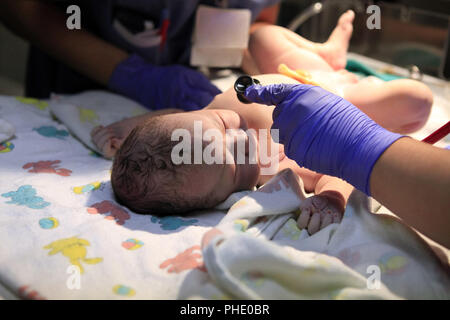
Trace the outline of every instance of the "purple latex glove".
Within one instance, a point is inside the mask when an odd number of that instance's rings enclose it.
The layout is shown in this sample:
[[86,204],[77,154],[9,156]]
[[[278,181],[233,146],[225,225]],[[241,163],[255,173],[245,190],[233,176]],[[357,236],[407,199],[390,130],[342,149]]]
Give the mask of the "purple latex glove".
[[178,108],[188,111],[200,109],[208,105],[217,94],[222,92],[215,86],[202,74],[189,68],[180,65],[162,66],[158,66],[147,63],[144,59],[139,56],[134,54],[119,64],[114,71],[109,81],[109,88],[138,102],[150,109],[155,110],[169,108]]
[[276,84],[267,86],[253,85],[246,89],[246,97],[251,101],[268,105],[276,105],[273,115],[273,121],[272,129],[279,129],[280,143],[284,144],[286,155],[302,166],[317,172],[341,178],[347,181],[358,189],[370,196],[370,176],[374,165],[383,152],[395,141],[403,136],[391,132],[378,125],[354,105],[342,98],[320,87],[308,85]]

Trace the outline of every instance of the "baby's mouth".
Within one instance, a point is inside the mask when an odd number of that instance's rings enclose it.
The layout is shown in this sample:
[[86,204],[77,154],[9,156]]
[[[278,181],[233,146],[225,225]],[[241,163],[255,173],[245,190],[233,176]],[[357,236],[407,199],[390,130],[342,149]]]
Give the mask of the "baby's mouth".
[[255,164],[259,166],[259,146],[258,139],[255,133],[251,130],[247,130],[246,133],[248,137],[248,139],[246,149],[246,158],[248,158],[249,164]]
[[238,185],[240,190],[246,190],[251,189],[256,186],[259,180],[260,174],[260,170],[258,158],[258,147],[257,138],[253,132],[247,130],[246,133],[247,137],[246,142],[245,159],[244,163],[236,163],[238,172]]

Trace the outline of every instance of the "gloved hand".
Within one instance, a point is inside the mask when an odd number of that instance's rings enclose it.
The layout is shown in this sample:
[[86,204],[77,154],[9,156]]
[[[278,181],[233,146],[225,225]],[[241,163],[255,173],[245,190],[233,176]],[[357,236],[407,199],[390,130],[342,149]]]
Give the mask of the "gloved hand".
[[251,101],[268,105],[276,105],[273,115],[273,121],[272,129],[279,129],[280,143],[284,144],[286,155],[300,165],[314,171],[344,179],[358,189],[370,196],[370,176],[375,163],[381,155],[391,144],[402,136],[391,132],[381,127],[355,106],[344,99],[317,86],[284,84],[275,84],[266,86],[254,85],[247,88],[246,97]]
[[222,92],[215,86],[202,74],[194,70],[179,65],[165,66],[157,66],[147,63],[144,59],[139,56],[134,54],[119,64],[114,71],[109,81],[109,88],[119,93],[127,96],[148,108],[154,110],[170,108],[175,108],[182,109],[187,111],[201,109],[210,103],[215,95]]

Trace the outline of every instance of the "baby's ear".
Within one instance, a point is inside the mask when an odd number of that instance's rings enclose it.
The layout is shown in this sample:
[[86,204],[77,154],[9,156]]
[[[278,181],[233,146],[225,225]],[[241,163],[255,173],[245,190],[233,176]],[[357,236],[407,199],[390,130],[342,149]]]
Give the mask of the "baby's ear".
[[116,150],[117,151],[121,146],[123,142],[123,139],[113,138],[111,140],[111,148]]

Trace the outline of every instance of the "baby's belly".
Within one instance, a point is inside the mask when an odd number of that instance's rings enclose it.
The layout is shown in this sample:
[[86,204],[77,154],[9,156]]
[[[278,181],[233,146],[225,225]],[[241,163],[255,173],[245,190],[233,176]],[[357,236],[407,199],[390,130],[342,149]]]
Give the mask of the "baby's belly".
[[333,72],[325,71],[310,71],[313,80],[338,95],[343,96],[344,88],[350,85],[357,83],[359,81],[357,76],[345,70],[341,70]]

